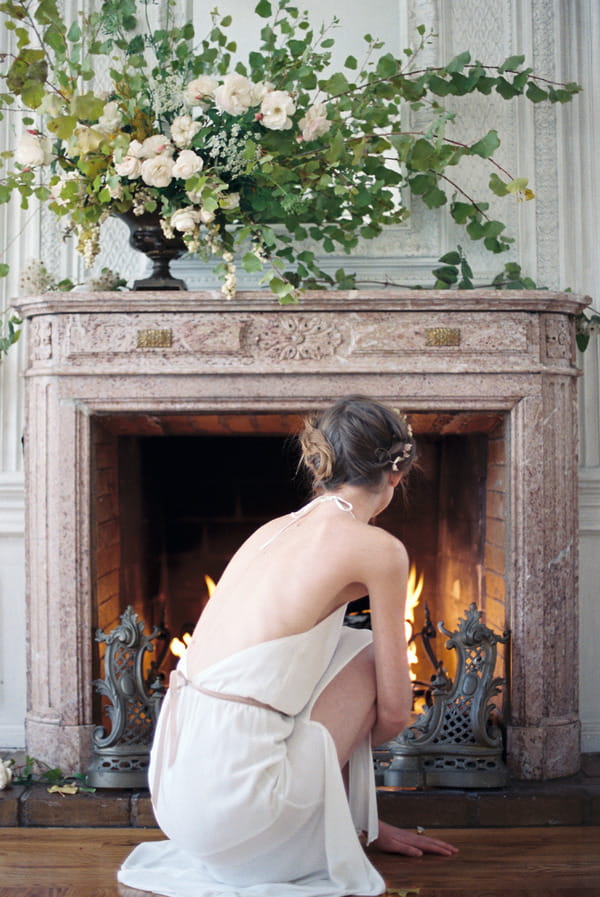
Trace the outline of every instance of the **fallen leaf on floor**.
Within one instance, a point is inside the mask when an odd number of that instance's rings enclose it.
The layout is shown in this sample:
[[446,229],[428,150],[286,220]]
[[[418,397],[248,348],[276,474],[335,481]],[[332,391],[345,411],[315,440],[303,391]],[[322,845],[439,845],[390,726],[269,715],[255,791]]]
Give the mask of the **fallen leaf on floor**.
[[64,796],[67,795],[75,795],[78,791],[78,786],[73,784],[66,784],[61,786],[57,785],[53,785],[47,788],[48,793],[58,793]]
[[385,893],[385,897],[413,897],[413,895],[420,895],[420,888],[418,889],[411,888],[407,889],[398,889],[388,888]]

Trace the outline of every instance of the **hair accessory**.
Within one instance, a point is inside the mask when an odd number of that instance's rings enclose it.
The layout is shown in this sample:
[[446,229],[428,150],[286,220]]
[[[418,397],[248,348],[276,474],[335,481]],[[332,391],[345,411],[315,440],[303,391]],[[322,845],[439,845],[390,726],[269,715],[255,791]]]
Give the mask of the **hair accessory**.
[[395,456],[392,460],[392,472],[398,472],[398,466],[400,462],[404,461],[409,458],[412,452],[413,447],[412,443],[405,443],[402,447],[401,452]]

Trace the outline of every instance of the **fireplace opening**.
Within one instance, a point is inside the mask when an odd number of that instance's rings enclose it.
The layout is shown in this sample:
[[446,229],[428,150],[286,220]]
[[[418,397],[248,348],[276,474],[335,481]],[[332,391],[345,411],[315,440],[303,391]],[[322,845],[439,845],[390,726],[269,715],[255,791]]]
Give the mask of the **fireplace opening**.
[[[178,659],[169,649],[169,642],[191,630],[209,596],[207,577],[217,581],[233,552],[255,528],[269,519],[299,507],[310,498],[308,482],[298,471],[298,453],[293,436],[302,423],[296,414],[243,414],[179,416],[97,415],[92,422],[92,481],[95,485],[93,506],[95,623],[105,633],[117,626],[126,607],[131,606],[150,630],[156,627],[163,632],[147,662],[153,661],[166,678]],[[417,635],[426,625],[426,607],[437,632],[438,620],[453,628],[471,602],[484,611],[487,625],[500,632],[507,628],[506,593],[506,533],[505,420],[502,414],[410,414],[418,442],[418,461],[407,482],[377,522],[405,542],[417,579],[423,578],[423,590],[414,612],[412,631]],[[413,678],[427,683],[435,671],[420,638],[414,639],[418,657],[413,667]],[[450,676],[454,676],[454,654],[445,650],[445,637],[439,634],[431,643]],[[96,696],[95,723],[106,726],[105,701]],[[96,645],[94,678],[102,677],[103,643]],[[500,649],[497,675],[506,676],[505,659]],[[369,599],[349,608],[363,616]]]

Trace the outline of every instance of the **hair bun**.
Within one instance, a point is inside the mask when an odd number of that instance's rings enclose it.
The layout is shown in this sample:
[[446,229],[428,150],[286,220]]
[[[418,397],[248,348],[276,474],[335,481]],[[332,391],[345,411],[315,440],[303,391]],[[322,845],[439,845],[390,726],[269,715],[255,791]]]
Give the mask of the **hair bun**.
[[315,483],[318,484],[330,478],[332,474],[334,465],[334,455],[332,447],[322,431],[317,428],[312,420],[308,420],[302,433],[299,438],[302,454],[302,459],[305,465],[312,473]]

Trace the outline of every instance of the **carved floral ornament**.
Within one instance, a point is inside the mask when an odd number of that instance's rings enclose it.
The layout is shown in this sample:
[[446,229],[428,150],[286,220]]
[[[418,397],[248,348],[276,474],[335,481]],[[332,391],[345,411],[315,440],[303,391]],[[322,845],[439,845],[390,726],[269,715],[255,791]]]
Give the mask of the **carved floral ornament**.
[[250,353],[278,361],[305,360],[315,360],[334,356],[336,351],[343,341],[343,336],[339,328],[322,316],[296,314],[278,318],[251,320],[242,336],[242,346]]

